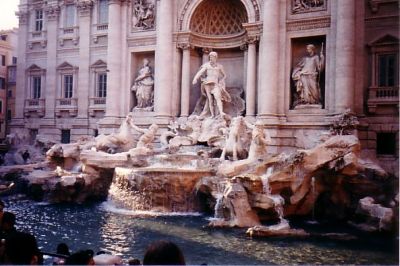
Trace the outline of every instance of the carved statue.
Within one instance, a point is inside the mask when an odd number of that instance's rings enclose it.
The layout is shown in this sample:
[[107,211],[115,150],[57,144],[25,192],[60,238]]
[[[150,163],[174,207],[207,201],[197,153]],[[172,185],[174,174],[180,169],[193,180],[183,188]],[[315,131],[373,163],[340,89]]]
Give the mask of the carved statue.
[[307,104],[321,104],[321,95],[320,84],[319,84],[321,72],[324,68],[324,57],[322,48],[319,57],[316,53],[316,47],[312,44],[308,44],[306,48],[308,56],[303,57],[293,70],[292,74],[292,78],[295,83],[296,92],[297,94],[294,102],[294,106],[298,105]]
[[154,0],[135,0],[133,6],[132,27],[138,29],[144,29],[142,30],[150,29],[154,28],[155,18],[154,12],[155,6]]
[[325,0],[293,0],[292,12],[295,13],[299,13],[304,12],[311,11],[314,9],[320,9],[320,8],[325,6]]
[[132,127],[137,131],[143,134],[144,135],[141,135],[137,143],[136,148],[140,148],[144,147],[149,148],[150,146],[153,142],[155,138],[156,134],[158,130],[158,125],[156,124],[152,124],[148,129],[144,129],[140,128],[133,124]]
[[200,69],[195,76],[192,83],[196,84],[198,80],[201,76],[205,75],[205,77],[201,79],[201,90],[202,94],[208,96],[202,113],[200,116],[204,117],[210,111],[211,117],[215,117],[214,102],[215,100],[219,113],[222,117],[226,115],[223,109],[223,101],[231,102],[231,98],[225,87],[225,83],[226,75],[224,71],[223,66],[216,61],[218,56],[216,52],[210,52],[209,57],[210,61],[202,65]]
[[113,153],[127,151],[135,146],[134,133],[132,130],[136,127],[133,123],[133,114],[129,113],[121,125],[117,133],[113,133],[109,135],[100,135],[95,138],[95,144],[96,150],[104,151],[109,153]]
[[252,161],[264,158],[267,154],[267,145],[270,144],[271,140],[270,136],[267,131],[265,135],[262,126],[256,124],[253,128],[252,134],[252,138],[249,150],[249,154],[247,159]]
[[243,117],[239,116],[232,119],[232,122],[229,128],[229,131],[220,159],[224,161],[226,156],[231,155],[233,160],[245,159],[247,156],[247,152],[248,152],[247,148],[250,140],[248,132],[248,128],[251,128],[251,126],[247,124]]
[[153,108],[153,97],[154,99],[153,91],[154,81],[151,68],[149,65],[149,60],[145,58],[143,61],[143,65],[139,71],[139,73],[134,82],[133,86],[131,87],[131,91],[134,91],[137,99],[137,105],[133,109],[142,109],[151,111]]

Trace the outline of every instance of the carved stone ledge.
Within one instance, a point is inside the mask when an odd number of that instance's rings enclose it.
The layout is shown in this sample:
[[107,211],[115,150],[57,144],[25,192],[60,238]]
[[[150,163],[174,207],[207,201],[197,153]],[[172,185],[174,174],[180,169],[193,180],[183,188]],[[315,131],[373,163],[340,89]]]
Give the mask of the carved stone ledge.
[[46,6],[44,10],[46,14],[47,19],[50,20],[54,20],[58,19],[58,18],[60,14],[60,7],[57,5],[48,5],[50,6]]
[[320,18],[316,18],[304,20],[288,21],[287,24],[287,31],[295,31],[306,30],[324,28],[329,28],[331,24],[331,18],[329,17],[318,17]]
[[78,2],[77,5],[76,5],[79,12],[80,16],[89,16],[91,12],[91,10],[93,6],[93,1],[91,0],[82,0]]
[[19,11],[17,12],[16,13],[16,17],[17,15],[19,19],[19,23],[20,25],[24,25],[28,23],[28,12],[26,11]]

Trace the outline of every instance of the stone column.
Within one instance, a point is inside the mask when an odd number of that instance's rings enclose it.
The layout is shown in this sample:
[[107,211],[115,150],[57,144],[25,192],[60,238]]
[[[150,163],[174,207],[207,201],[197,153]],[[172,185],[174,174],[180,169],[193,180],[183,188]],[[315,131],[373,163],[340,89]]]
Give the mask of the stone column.
[[120,117],[120,101],[119,103],[120,96],[121,74],[121,51],[123,42],[121,38],[121,0],[109,0],[109,9],[108,36],[107,59],[107,67],[109,71],[107,75],[107,94],[106,115],[105,119],[110,120],[109,123],[118,123],[117,121],[113,122],[111,121]]
[[157,12],[156,35],[157,39],[155,55],[155,70],[154,107],[157,117],[170,117],[171,113],[173,68],[172,66],[173,62],[173,41],[172,37],[173,23],[173,1],[169,0],[160,0],[156,2],[158,3]]
[[355,65],[355,0],[338,0],[337,4],[336,46],[336,68],[335,97],[335,104],[336,102],[335,111],[338,112],[342,112],[348,108],[353,109],[354,105]]
[[45,118],[52,119],[55,117],[55,103],[56,99],[60,93],[60,86],[57,86],[57,43],[58,20],[60,12],[60,8],[57,4],[53,4],[46,7],[45,11],[47,19],[47,64],[46,75],[45,98]]
[[247,58],[247,63],[246,86],[246,116],[255,116],[256,96],[256,74],[257,70],[256,49],[256,39],[251,39],[248,41]]
[[184,117],[188,117],[189,115],[190,93],[191,84],[190,75],[190,45],[188,44],[180,44],[178,47],[182,49],[182,60],[181,93],[181,109],[180,116]]
[[17,14],[19,18],[18,40],[18,44],[19,42],[17,57],[18,55],[16,79],[17,80],[16,85],[15,110],[15,116],[12,121],[10,126],[12,127],[18,124],[23,123],[24,113],[23,115],[24,109],[25,100],[28,96],[26,86],[28,85],[26,79],[26,70],[28,66],[26,64],[26,54],[28,31],[28,21],[29,17],[28,15],[26,2],[23,6],[21,0],[21,4],[19,8],[19,12]]
[[274,0],[265,0],[263,10],[263,29],[261,41],[262,49],[260,55],[260,86],[258,92],[258,116],[266,121],[277,122],[278,83],[278,70],[279,55],[282,51],[279,42],[279,25],[280,1]]
[[[89,88],[89,84],[90,76],[89,78],[90,50],[90,15],[93,4],[92,2],[79,2],[78,6],[79,16],[79,31],[80,35],[79,40],[79,61],[78,90],[75,90],[78,101],[78,118],[88,118],[89,92],[92,88]],[[97,83],[97,80],[93,81]]]

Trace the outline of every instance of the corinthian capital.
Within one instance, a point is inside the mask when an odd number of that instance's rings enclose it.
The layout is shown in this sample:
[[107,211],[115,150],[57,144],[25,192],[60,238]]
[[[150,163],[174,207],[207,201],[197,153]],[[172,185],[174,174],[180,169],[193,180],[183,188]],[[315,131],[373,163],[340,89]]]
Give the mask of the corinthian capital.
[[90,15],[90,12],[93,6],[93,1],[91,0],[81,0],[77,2],[77,8],[81,16],[86,16]]
[[15,13],[16,15],[17,17],[18,15],[19,20],[19,24],[22,25],[27,24],[28,20],[28,12],[26,11],[19,11]]
[[47,5],[44,10],[46,14],[48,20],[55,20],[59,17],[60,11],[60,7],[57,5]]

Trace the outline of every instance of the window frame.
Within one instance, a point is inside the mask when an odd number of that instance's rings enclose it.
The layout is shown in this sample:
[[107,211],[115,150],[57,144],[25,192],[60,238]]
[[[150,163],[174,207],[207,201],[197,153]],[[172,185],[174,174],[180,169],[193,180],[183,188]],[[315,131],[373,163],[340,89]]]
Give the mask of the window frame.
[[[98,20],[97,18],[98,24],[107,24],[109,23],[108,10],[108,0],[98,0],[98,13],[97,11]],[[102,9],[104,8],[105,10],[103,11]],[[104,21],[101,19],[104,18]],[[104,12],[104,14],[102,13]],[[103,17],[102,15],[103,14]]]
[[36,9],[34,15],[34,31],[39,32],[43,31],[44,19],[44,14],[43,9]]
[[32,91],[31,99],[41,99],[42,91],[42,76],[37,75],[33,75],[32,77],[31,75],[32,88],[31,93]]
[[[64,22],[64,28],[71,28],[75,27],[76,23],[77,11],[76,6],[73,4],[67,4],[65,5]],[[72,17],[70,20],[69,15],[73,16]],[[68,13],[71,12],[71,14]]]
[[[62,98],[66,99],[70,99],[74,97],[74,77],[73,73],[67,73],[62,75]],[[69,79],[71,80],[68,80]]]

